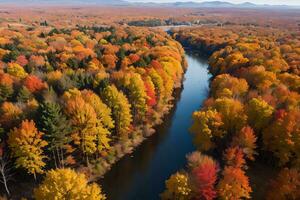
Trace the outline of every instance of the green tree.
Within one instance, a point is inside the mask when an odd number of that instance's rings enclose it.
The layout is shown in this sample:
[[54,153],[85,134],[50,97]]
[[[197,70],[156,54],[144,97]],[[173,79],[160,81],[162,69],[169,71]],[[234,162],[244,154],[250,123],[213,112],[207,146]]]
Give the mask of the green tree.
[[28,88],[24,86],[19,90],[17,98],[18,103],[19,102],[24,102],[24,103],[31,99],[32,97],[33,99],[33,96],[31,92],[27,89]]
[[70,134],[72,130],[71,125],[64,114],[63,114],[61,106],[59,104],[50,102],[45,102],[40,105],[40,123],[41,129],[45,134],[44,136],[49,145],[48,146],[49,151],[51,151],[56,167],[64,167],[64,157],[66,146],[70,143],[71,139]]
[[0,84],[0,103],[4,102],[5,101],[12,96],[13,92],[13,90],[12,86],[4,84]]

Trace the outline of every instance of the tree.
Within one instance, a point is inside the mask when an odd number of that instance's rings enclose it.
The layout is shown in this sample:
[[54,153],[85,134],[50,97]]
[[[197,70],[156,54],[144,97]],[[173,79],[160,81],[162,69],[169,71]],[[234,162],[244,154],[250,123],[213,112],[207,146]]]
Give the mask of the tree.
[[32,93],[34,93],[39,91],[45,88],[46,88],[46,84],[42,82],[43,81],[38,78],[39,77],[32,75],[30,75],[26,77],[24,81],[24,86]]
[[232,146],[236,146],[242,149],[243,151],[243,152],[249,160],[253,160],[255,159],[254,156],[255,155],[257,154],[255,150],[256,148],[256,141],[257,139],[252,128],[249,126],[244,126],[233,138],[231,144]]
[[230,147],[225,150],[224,157],[225,162],[227,166],[231,166],[237,168],[243,168],[245,166],[246,162],[244,158],[244,155],[241,149],[237,147]]
[[148,109],[149,109],[157,104],[157,99],[156,95],[155,86],[150,77],[148,75],[147,77],[144,84],[145,84],[145,88],[147,96],[148,97],[147,100]]
[[242,97],[245,95],[248,90],[248,85],[246,80],[244,79],[240,79],[233,77],[228,74],[221,74],[214,78],[211,85],[211,90],[215,98],[222,97],[222,96],[224,89],[227,89],[231,91],[232,95],[233,98]]
[[18,102],[22,102],[25,103],[32,98],[33,98],[33,95],[32,94],[27,87],[23,86],[19,91],[18,93],[17,100]]
[[165,92],[165,88],[164,83],[162,78],[155,69],[150,69],[149,74],[150,77],[155,87],[155,91],[157,98],[157,104],[159,104],[163,103],[164,94]]
[[252,191],[251,187],[249,186],[249,182],[248,178],[245,174],[245,173],[242,169],[229,166],[230,167],[225,167],[224,171],[222,173],[222,178],[219,182],[217,187],[218,191],[218,195],[220,199],[228,200],[231,199],[250,199],[250,194]]
[[109,69],[114,69],[116,66],[117,58],[116,56],[111,54],[106,54],[108,55],[104,55],[102,58],[102,61],[105,66]]
[[248,121],[251,126],[255,128],[255,130],[259,131],[259,132],[268,125],[272,117],[273,111],[274,113],[274,108],[268,104],[268,103],[263,100],[255,98],[254,98],[249,101],[247,108]]
[[300,150],[299,152],[300,146],[300,111],[296,110],[287,111],[281,110],[275,114],[276,118],[274,122],[269,125],[263,132],[263,143],[265,146],[266,150],[271,151],[279,160],[279,165],[284,165],[290,163],[296,166],[300,166]]
[[192,166],[191,171],[192,169],[191,177],[193,188],[195,194],[195,198],[197,199],[201,199],[210,200],[214,199],[217,195],[215,188],[215,186],[217,178],[218,166],[216,162],[210,157],[203,155],[199,152],[194,152],[187,157],[188,159],[189,166]]
[[102,91],[101,95],[103,100],[109,107],[111,109],[113,118],[115,122],[115,130],[116,134],[120,135],[122,139],[127,139],[130,128],[130,127],[132,120],[132,116],[130,110],[131,107],[127,99],[123,93],[118,91],[116,87],[113,84],[112,86],[108,86]]
[[59,104],[50,102],[45,102],[40,105],[39,111],[40,115],[40,123],[41,129],[45,134],[44,136],[46,141],[48,142],[48,150],[52,152],[54,163],[56,167],[64,167],[64,156],[67,146],[71,141],[70,134],[72,130],[70,122],[68,121],[66,117],[63,113],[61,108]]
[[39,186],[34,191],[34,198],[37,200],[49,200],[56,199],[65,200],[69,199],[76,200],[104,200],[106,199],[105,195],[101,192],[101,187],[94,183],[93,184],[89,184],[84,174],[77,173],[73,170],[66,168],[68,169],[61,169],[51,170],[47,172],[45,178]]
[[72,136],[75,144],[79,146],[81,151],[86,157],[88,164],[88,156],[94,154],[97,150],[100,151],[109,147],[109,143],[110,139],[107,136],[111,133],[107,129],[103,128],[102,123],[97,119],[97,115],[93,107],[89,104],[85,102],[81,96],[75,96],[66,101],[66,114],[70,117],[72,125],[73,125],[74,129]]
[[219,98],[218,100],[217,98],[213,106],[221,115],[222,117],[223,127],[229,134],[233,134],[235,133],[242,128],[245,124],[246,123],[247,117],[244,112],[244,107],[242,103],[240,101],[229,98]]
[[12,96],[14,91],[13,88],[13,79],[10,77],[11,76],[5,73],[0,73],[0,103],[4,102],[5,101]]
[[10,181],[11,180],[13,175],[12,171],[13,167],[10,160],[8,153],[3,149],[5,148],[3,144],[5,143],[1,143],[0,146],[0,181],[3,184],[8,195],[10,195],[10,192],[8,186],[8,181]]
[[188,176],[186,174],[177,172],[177,173],[171,176],[166,182],[166,190],[161,194],[161,198],[164,200],[184,200],[189,199],[190,193],[191,195],[191,190],[189,184]]
[[300,173],[298,169],[293,169],[283,168],[279,173],[277,177],[273,180],[272,180],[268,191],[266,197],[267,200],[277,200],[288,199],[295,200],[300,198]]
[[10,102],[5,102],[1,105],[0,111],[1,115],[0,118],[0,122],[4,128],[9,129],[16,125],[17,124],[21,121],[23,112],[20,107],[17,106],[17,105]]
[[9,135],[8,142],[9,147],[12,152],[12,156],[17,159],[15,160],[16,167],[21,167],[27,170],[28,174],[33,174],[36,178],[36,174],[43,173],[43,169],[42,168],[46,165],[43,159],[47,158],[44,154],[43,149],[48,143],[42,139],[43,133],[38,131],[36,127],[34,122],[26,120],[21,123],[20,128],[15,128],[11,130]]
[[23,67],[28,64],[28,61],[25,55],[21,55],[17,57],[16,62],[18,64],[21,66],[23,66]]
[[94,109],[97,115],[97,117],[101,122],[105,128],[110,129],[114,128],[114,122],[111,116],[112,115],[111,110],[107,105],[103,103],[99,96],[98,96],[94,93],[91,91],[87,90],[83,90],[81,93],[85,101],[91,105]]
[[7,73],[18,78],[22,79],[26,77],[27,75],[27,74],[24,69],[24,68],[19,65],[20,64],[14,63],[9,63],[7,69]]
[[217,138],[223,138],[225,133],[222,128],[223,124],[221,115],[215,110],[210,109],[206,111],[198,111],[193,113],[193,119],[194,121],[192,126],[190,130],[194,136],[194,140],[193,138],[194,143],[198,149],[206,151],[210,149],[215,147],[215,143],[213,141]]
[[146,105],[147,96],[144,83],[141,77],[138,73],[134,73],[130,74],[126,74],[123,78],[122,82],[122,86],[126,88],[128,99],[131,104],[131,111],[134,120],[133,120],[135,124],[141,120],[143,120],[146,112],[147,110],[147,103]]

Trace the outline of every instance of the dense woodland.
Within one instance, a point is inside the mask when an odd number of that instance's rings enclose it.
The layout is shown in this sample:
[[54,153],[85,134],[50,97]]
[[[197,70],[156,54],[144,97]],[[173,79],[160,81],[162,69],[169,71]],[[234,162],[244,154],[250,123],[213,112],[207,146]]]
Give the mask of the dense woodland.
[[[22,7],[18,5],[7,5],[0,8],[0,166],[1,196],[16,199],[24,198],[41,200],[48,199],[106,199],[105,191],[95,181],[109,170],[111,166],[126,154],[130,153],[147,137],[154,133],[153,127],[160,123],[173,105],[173,91],[181,86],[184,72],[187,66],[182,46],[191,51],[209,56],[210,72],[213,76],[210,85],[210,95],[201,110],[195,111],[192,117],[194,123],[190,130],[197,151],[188,154],[186,168],[174,173],[166,182],[166,189],[161,195],[161,199],[172,200],[201,199],[251,199],[255,190],[248,173],[256,163],[272,168],[278,174],[260,185],[265,191],[264,198],[272,200],[300,199],[300,59],[299,10],[274,10],[197,8],[107,7],[76,6],[68,7]],[[194,26],[171,30],[172,37],[157,29],[139,26],[161,26],[165,25],[190,25]]]
[[210,56],[209,61],[210,66],[209,70],[213,76],[210,86],[210,97],[206,100],[202,109],[193,113],[194,124],[190,129],[197,151],[187,155],[187,168],[172,175],[166,182],[166,190],[161,195],[162,199],[250,199],[252,190],[247,171],[256,161],[270,166],[278,171],[278,175],[271,180],[263,180],[263,182],[269,182],[264,199],[300,199],[300,100],[300,37],[299,32],[287,31],[280,29],[254,28],[248,27],[232,26],[230,27],[214,27],[188,28],[173,31],[173,36],[185,46],[199,53],[205,53]]
[[18,187],[17,183],[24,180],[24,174],[28,173],[27,180],[33,179],[40,184],[32,193],[37,200],[53,199],[106,199],[100,187],[95,184],[87,183],[99,177],[115,162],[125,154],[129,152],[145,138],[153,133],[152,127],[161,122],[161,118],[171,107],[172,94],[174,89],[180,87],[183,73],[186,65],[181,45],[163,32],[140,28],[111,27],[107,28],[95,27],[79,27],[72,29],[55,29],[45,32],[40,29],[4,29],[0,31],[0,120],[1,128],[0,169],[1,179],[8,195],[23,195],[12,192],[11,187]]

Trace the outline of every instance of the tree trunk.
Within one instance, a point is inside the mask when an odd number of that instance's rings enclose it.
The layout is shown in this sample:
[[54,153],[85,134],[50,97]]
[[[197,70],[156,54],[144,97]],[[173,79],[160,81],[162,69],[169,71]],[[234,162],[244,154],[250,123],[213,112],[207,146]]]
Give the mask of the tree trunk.
[[3,183],[5,187],[5,189],[8,195],[10,196],[10,192],[7,185],[7,181],[4,172],[5,174],[4,169],[1,169],[2,179],[3,177]]
[[54,150],[52,150],[53,157],[56,170],[58,168],[57,165],[56,158]]
[[64,153],[62,148],[60,148],[61,156],[61,167],[64,168]]

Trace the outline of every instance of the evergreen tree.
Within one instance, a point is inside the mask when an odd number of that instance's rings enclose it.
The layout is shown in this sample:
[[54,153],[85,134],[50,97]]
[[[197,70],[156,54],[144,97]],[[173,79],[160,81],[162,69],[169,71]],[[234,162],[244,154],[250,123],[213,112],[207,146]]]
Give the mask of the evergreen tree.
[[45,139],[49,144],[48,148],[52,153],[55,163],[56,167],[60,167],[64,166],[64,157],[66,145],[70,142],[71,139],[69,135],[71,132],[71,126],[65,115],[63,113],[61,108],[59,104],[50,102],[45,102],[40,105],[40,112],[41,116],[39,121],[40,121],[41,130],[45,133]]
[[13,92],[13,88],[11,86],[3,84],[0,84],[0,103],[4,102],[5,101],[12,96]]
[[18,103],[19,102],[26,102],[32,98],[33,96],[31,92],[24,86],[19,90],[17,98]]

